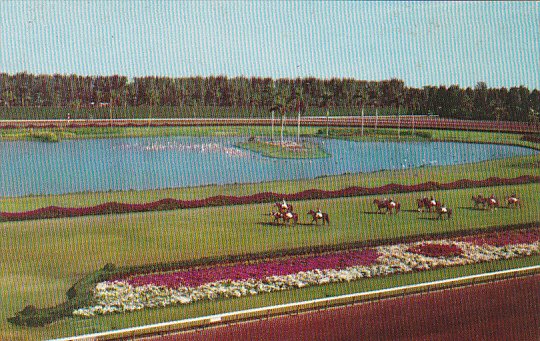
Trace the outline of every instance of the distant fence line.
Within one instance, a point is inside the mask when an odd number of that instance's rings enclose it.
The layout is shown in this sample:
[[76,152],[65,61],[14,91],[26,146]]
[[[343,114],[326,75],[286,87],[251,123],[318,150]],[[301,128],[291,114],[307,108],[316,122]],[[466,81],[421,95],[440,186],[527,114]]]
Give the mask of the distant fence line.
[[62,338],[53,341],[95,341],[133,339],[140,337],[172,333],[214,326],[285,315],[349,305],[359,303],[433,291],[456,288],[467,285],[472,285],[525,276],[540,274],[540,265],[466,276],[430,282],[360,293],[349,294],[300,302],[250,309],[246,310],[162,323],[107,332]]
[[[430,129],[463,130],[501,132],[526,133],[536,133],[540,131],[540,126],[522,122],[508,121],[481,121],[450,119],[421,115],[409,115],[397,116],[393,115],[376,117],[370,116],[334,116],[328,117],[320,116],[300,117],[300,124],[306,126],[358,127],[363,126],[367,127],[394,128],[399,127],[403,128]],[[35,128],[73,128],[96,127],[164,127],[195,126],[247,126],[251,125],[270,126],[273,121],[269,118],[177,118],[158,118],[154,119],[107,119],[45,120],[0,120],[0,129]],[[288,126],[297,125],[297,116],[292,115],[286,117],[284,124]],[[277,117],[273,122],[280,121]]]
[[505,185],[513,185],[540,182],[540,176],[524,175],[516,178],[505,178],[493,177],[482,180],[475,180],[463,179],[447,183],[429,182],[413,185],[390,184],[370,188],[354,186],[339,190],[328,190],[312,189],[290,194],[266,192],[243,196],[226,196],[222,195],[196,200],[183,200],[168,198],[148,203],[135,204],[110,202],[88,207],[66,207],[50,206],[29,211],[17,212],[0,212],[0,221],[15,221],[85,216],[111,214],[170,210],[205,207],[248,204],[267,203],[283,199],[290,200],[302,200],[325,199],[369,195],[399,193],[438,190],[444,190]]

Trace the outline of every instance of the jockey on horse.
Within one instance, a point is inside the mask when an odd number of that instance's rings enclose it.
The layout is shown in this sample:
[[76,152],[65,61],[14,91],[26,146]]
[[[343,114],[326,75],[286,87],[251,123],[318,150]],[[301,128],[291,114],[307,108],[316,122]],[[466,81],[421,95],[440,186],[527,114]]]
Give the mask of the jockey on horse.
[[494,194],[491,194],[487,201],[488,205],[492,210],[497,208],[498,206],[499,208],[499,203]]
[[437,210],[438,215],[437,219],[442,219],[442,217],[445,213],[446,214],[448,219],[450,219],[452,214],[452,209],[447,208],[444,204],[444,203],[439,206],[436,207],[436,212]]
[[284,214],[290,211],[291,213],[293,210],[293,209],[292,205],[288,204],[285,200],[284,198],[281,203],[279,202],[276,203],[276,205],[281,213]]
[[317,208],[316,215],[316,217],[320,219],[323,218],[323,214],[320,208]]
[[507,197],[506,199],[507,203],[507,207],[508,206],[512,205],[513,207],[517,207],[521,206],[521,202],[519,198],[518,199],[515,193],[514,193]]

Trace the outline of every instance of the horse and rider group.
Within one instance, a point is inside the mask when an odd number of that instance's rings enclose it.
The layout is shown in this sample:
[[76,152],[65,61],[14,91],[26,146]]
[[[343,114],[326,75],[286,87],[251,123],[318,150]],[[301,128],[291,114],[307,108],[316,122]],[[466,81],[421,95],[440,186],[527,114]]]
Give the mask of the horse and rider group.
[[[488,197],[483,196],[482,194],[478,194],[478,195],[471,198],[474,203],[474,208],[479,209],[487,209],[494,210],[500,207],[500,201],[496,198],[494,194],[492,194]],[[521,207],[521,201],[515,194],[511,194],[505,198],[506,206],[510,208],[514,208]]]
[[[425,196],[416,200],[418,212],[435,212],[438,220],[445,218],[450,219],[452,215],[452,209],[445,206],[445,204],[431,197]],[[274,218],[274,223],[279,223],[281,218],[284,224],[291,223],[297,224],[299,219],[298,214],[293,211],[293,206],[283,199],[282,202],[274,203],[278,210],[277,212],[273,211],[271,214]],[[373,203],[378,207],[375,213],[396,214],[401,210],[401,204],[392,198],[385,198],[383,199],[374,199]],[[501,206],[499,200],[492,194],[488,197],[481,194],[472,197],[475,209],[489,209],[493,211]],[[312,217],[310,224],[315,223],[317,226],[320,219],[323,224],[331,224],[327,213],[322,212],[320,208],[316,210],[310,210],[307,214]],[[522,204],[521,200],[514,194],[505,197],[506,207],[511,208],[519,208]]]
[[[271,214],[274,218],[274,223],[278,224],[281,218],[284,224],[288,224],[292,223],[297,224],[299,219],[299,217],[297,213],[293,211],[293,206],[285,201],[283,198],[282,202],[274,203],[278,210],[277,212],[273,211]],[[323,225],[326,224],[330,225],[330,222],[328,214],[324,212],[323,213],[319,207],[316,211],[311,210],[306,214],[312,217],[310,224],[315,223],[317,226],[320,219]]]

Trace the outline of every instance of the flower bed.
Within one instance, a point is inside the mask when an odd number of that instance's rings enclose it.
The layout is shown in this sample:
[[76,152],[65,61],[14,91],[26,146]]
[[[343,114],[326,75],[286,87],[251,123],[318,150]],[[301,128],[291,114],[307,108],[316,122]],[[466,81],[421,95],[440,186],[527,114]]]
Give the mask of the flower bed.
[[457,245],[441,244],[431,243],[426,244],[422,244],[411,247],[406,251],[409,252],[431,257],[453,257],[461,255],[464,252]]
[[485,245],[483,244],[498,246],[504,246],[514,244],[529,244],[539,240],[540,238],[540,229],[533,229],[529,230],[503,231],[494,233],[484,234],[473,236],[463,237],[459,239],[465,242],[472,243],[476,245]]
[[137,276],[131,277],[126,282],[134,286],[139,286],[151,284],[156,284],[174,288],[180,285],[191,287],[195,287],[207,283],[225,280],[239,281],[250,279],[263,279],[269,276],[276,275],[280,276],[285,275],[318,269],[340,269],[355,265],[370,265],[376,261],[379,255],[374,249],[364,249],[346,252],[332,253],[324,255],[301,257],[295,257],[259,263],[249,264],[239,264],[224,266],[202,268],[170,273],[156,274]]
[[540,176],[526,175],[514,178],[503,178],[493,177],[483,180],[472,180],[464,179],[448,183],[429,182],[413,185],[390,184],[374,188],[356,187],[351,187],[339,190],[329,191],[317,189],[312,189],[290,194],[285,194],[266,192],[245,196],[217,196],[196,200],[180,200],[168,198],[149,203],[133,204],[111,202],[89,207],[68,208],[64,207],[51,206],[30,211],[18,212],[0,212],[0,221],[13,221],[95,215],[168,210],[217,206],[263,203],[271,202],[283,199],[289,200],[299,200],[322,199],[356,196],[382,194],[413,192],[433,190],[443,190],[505,185],[513,185],[540,182]]
[[532,255],[540,253],[540,228],[508,232],[504,234],[505,245],[498,245],[500,233],[485,234],[476,237],[480,239],[462,238],[431,240],[400,244],[379,246],[372,249],[362,249],[345,252],[336,252],[318,255],[263,261],[256,263],[245,263],[177,271],[167,273],[142,275],[98,283],[93,292],[93,302],[91,306],[75,310],[73,314],[79,316],[91,316],[109,313],[131,311],[174,304],[185,304],[201,300],[245,296],[329,283],[346,282],[365,278],[432,269],[444,267],[477,263]]

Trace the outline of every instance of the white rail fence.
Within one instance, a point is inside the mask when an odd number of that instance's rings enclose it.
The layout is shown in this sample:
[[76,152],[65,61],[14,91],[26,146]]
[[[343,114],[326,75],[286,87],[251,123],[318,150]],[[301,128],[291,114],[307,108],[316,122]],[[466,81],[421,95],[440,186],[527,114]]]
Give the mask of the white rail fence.
[[264,307],[181,320],[136,327],[113,331],[57,339],[53,341],[95,341],[110,340],[133,339],[137,337],[168,334],[185,330],[197,329],[249,320],[262,319],[280,315],[297,314],[302,312],[325,309],[332,307],[351,305],[357,303],[415,294],[489,282],[506,279],[532,275],[540,273],[540,265],[486,273],[424,283],[359,293],[338,296],[294,303]]

